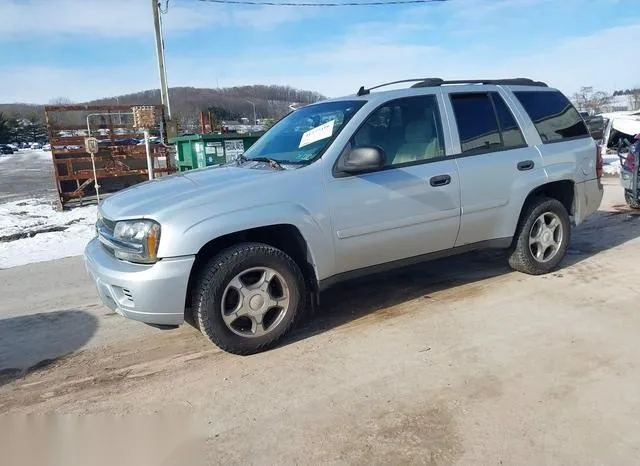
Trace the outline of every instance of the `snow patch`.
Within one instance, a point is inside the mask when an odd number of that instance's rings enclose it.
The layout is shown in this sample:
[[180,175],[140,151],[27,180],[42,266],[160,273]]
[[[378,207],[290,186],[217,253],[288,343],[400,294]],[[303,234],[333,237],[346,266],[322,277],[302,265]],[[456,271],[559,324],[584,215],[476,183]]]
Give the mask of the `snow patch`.
[[[81,255],[86,245],[95,235],[94,226],[97,214],[97,206],[80,207],[67,211],[60,212],[55,210],[52,204],[45,202],[41,199],[27,199],[19,201],[8,202],[0,205],[0,269],[18,266],[30,263],[52,260],[67,257]],[[52,229],[59,229],[62,231],[42,232]]]
[[608,164],[603,164],[603,173],[607,175],[616,175],[614,176],[620,175],[621,169],[621,165],[619,159],[618,161],[612,162]]
[[620,175],[621,167],[620,160],[617,154],[604,154],[603,157],[603,173],[607,175],[613,175],[615,176]]

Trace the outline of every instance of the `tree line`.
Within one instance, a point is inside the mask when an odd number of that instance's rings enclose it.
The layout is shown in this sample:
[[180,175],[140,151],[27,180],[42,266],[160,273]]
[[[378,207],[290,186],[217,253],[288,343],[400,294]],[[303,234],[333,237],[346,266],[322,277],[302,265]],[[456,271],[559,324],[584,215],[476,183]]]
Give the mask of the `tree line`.
[[614,96],[632,95],[640,93],[640,88],[633,88],[635,89],[618,90],[614,91],[613,96],[616,97]]
[[[313,103],[324,98],[320,93],[297,89],[289,86],[271,85],[252,85],[222,88],[171,87],[169,93],[172,115],[182,130],[198,130],[199,124],[200,112],[211,111],[215,120],[237,120],[245,116],[252,121],[254,104],[257,118],[266,119],[278,119],[290,111],[289,106],[294,103],[301,104]],[[3,137],[10,137],[6,134],[15,134],[20,142],[29,135],[44,137],[44,105],[18,104],[0,104],[0,112],[7,121],[4,125],[12,127],[11,131],[5,130]],[[132,105],[159,104],[161,100],[159,90],[155,89],[129,94],[95,100],[81,103],[91,105]],[[48,102],[57,105],[74,103],[67,98],[61,97]],[[27,124],[23,120],[27,120],[33,124]]]
[[47,138],[46,134],[46,130],[40,116],[34,113],[30,114],[25,117],[20,117],[13,115],[8,115],[0,111],[0,144],[15,143],[22,143],[45,142]]

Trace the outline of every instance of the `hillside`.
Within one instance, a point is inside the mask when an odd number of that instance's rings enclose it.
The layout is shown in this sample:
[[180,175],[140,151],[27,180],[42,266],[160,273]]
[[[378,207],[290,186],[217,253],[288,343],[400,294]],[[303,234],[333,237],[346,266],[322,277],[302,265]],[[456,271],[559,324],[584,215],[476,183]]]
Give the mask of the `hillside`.
[[[217,118],[226,119],[235,119],[241,117],[253,118],[253,107],[248,101],[254,102],[256,109],[257,118],[277,118],[287,113],[291,103],[312,103],[324,97],[316,92],[295,89],[287,86],[275,86],[255,85],[219,89],[209,88],[177,87],[170,88],[169,92],[172,115],[178,120],[179,124],[186,126],[197,125],[200,111],[213,108]],[[160,94],[158,89],[77,103],[88,104],[109,104],[132,105],[160,103]],[[43,106],[20,103],[13,104],[0,104],[0,113],[23,118],[36,114],[43,119]]]

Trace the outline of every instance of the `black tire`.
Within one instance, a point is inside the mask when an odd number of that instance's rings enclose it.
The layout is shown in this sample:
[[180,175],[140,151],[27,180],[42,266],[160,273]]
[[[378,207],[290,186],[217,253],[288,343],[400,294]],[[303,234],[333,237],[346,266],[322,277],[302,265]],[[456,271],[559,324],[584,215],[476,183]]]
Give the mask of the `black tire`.
[[[515,270],[532,275],[539,275],[551,272],[556,268],[563,258],[570,242],[571,234],[571,224],[568,212],[562,203],[555,199],[539,197],[533,199],[527,204],[519,222],[509,256],[509,265]],[[529,246],[529,236],[536,220],[546,212],[555,214],[559,218],[562,229],[562,239],[555,255],[546,262],[542,262],[535,258]]]
[[640,209],[640,200],[637,199],[639,198],[634,197],[630,191],[626,190],[625,191],[625,200],[629,207],[633,209]]
[[[212,342],[225,351],[240,355],[254,354],[272,348],[289,331],[304,311],[306,294],[305,282],[299,267],[289,256],[282,251],[269,245],[258,243],[243,243],[225,250],[212,259],[203,269],[193,289],[193,315],[202,333]],[[289,293],[289,304],[281,321],[264,335],[260,336],[246,337],[234,333],[222,319],[223,294],[230,281],[239,274],[254,267],[268,267],[279,273],[286,283]]]

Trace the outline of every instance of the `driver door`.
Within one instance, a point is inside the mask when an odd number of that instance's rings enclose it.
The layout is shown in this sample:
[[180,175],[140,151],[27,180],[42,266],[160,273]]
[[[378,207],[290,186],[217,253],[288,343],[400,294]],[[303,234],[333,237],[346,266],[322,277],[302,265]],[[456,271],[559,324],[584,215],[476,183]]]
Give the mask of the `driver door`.
[[351,139],[351,147],[373,145],[380,147],[384,150],[386,162],[384,167],[378,171],[355,175],[332,174],[328,184],[328,195],[332,217],[337,273],[388,263],[454,247],[460,223],[460,196],[459,179],[455,161],[445,155],[443,133],[436,95],[424,95],[399,99],[386,103],[373,112]]

